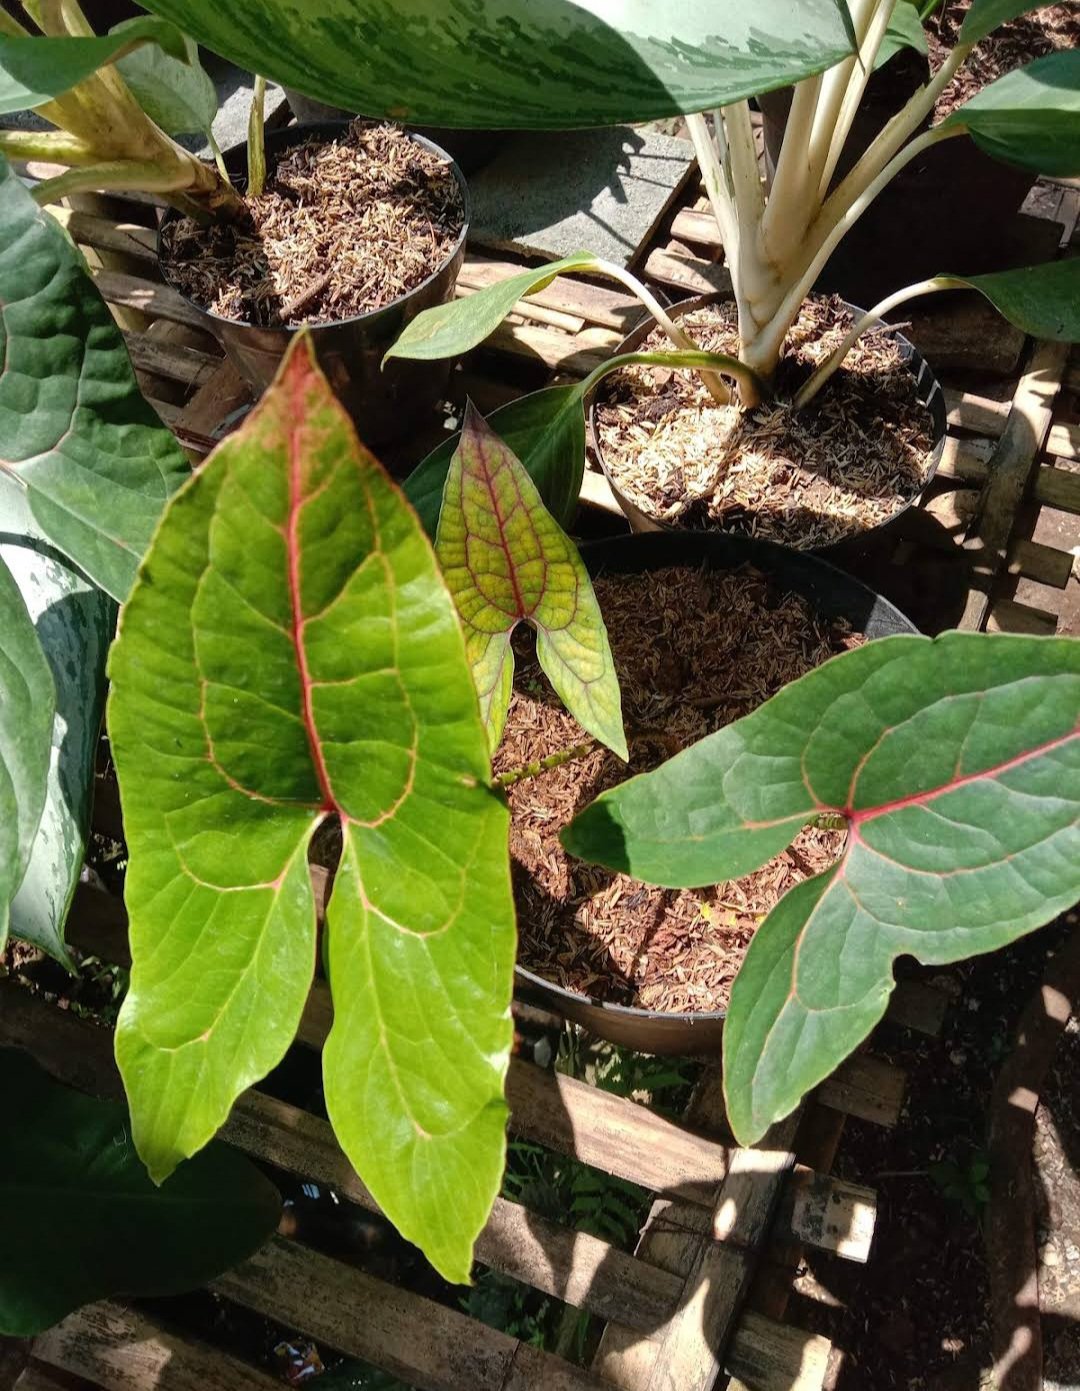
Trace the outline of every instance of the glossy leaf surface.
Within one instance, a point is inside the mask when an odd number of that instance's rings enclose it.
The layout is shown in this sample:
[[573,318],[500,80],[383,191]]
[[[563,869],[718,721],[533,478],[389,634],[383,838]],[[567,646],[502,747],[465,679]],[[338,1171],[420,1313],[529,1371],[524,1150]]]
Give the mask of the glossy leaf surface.
[[960,41],[964,43],[977,43],[1000,25],[1046,5],[1049,0],[974,0],[964,17],[960,32]]
[[55,701],[45,800],[26,870],[11,906],[11,933],[40,947],[65,965],[69,963],[62,930],[83,863],[91,810],[95,763],[105,698],[105,662],[115,620],[115,604],[52,548],[26,534],[29,518],[23,497],[0,498],[0,536],[0,557],[17,584],[51,675]]
[[55,695],[50,671],[41,650],[35,629],[14,579],[0,554],[0,623],[4,635],[0,651],[0,948],[7,940],[11,903],[23,880],[44,808],[51,749]]
[[121,333],[94,286],[81,257],[57,223],[37,206],[8,163],[0,157],[0,299],[5,304],[0,339],[5,367],[0,379],[0,490],[25,494],[37,530],[118,601],[126,597],[165,500],[190,472],[185,455],[140,393]]
[[127,1113],[121,1104],[90,1098],[54,1082],[28,1055],[11,1049],[0,1051],[0,1107],[18,1122],[6,1127],[0,1193],[5,1215],[0,1231],[0,1334],[27,1337],[44,1331],[85,1303],[112,1295],[167,1295],[195,1289],[251,1255],[276,1229],[282,1208],[278,1192],[261,1171],[237,1152],[216,1144],[185,1166],[161,1189],[155,1188],[131,1144]]
[[185,39],[184,61],[170,55],[157,45],[144,45],[134,50],[118,62],[117,67],[139,104],[156,124],[172,135],[210,132],[218,109],[217,90],[200,62],[197,47],[191,39]]
[[1080,50],[1062,50],[1038,59],[997,79],[952,113],[941,125],[946,126],[963,125],[983,151],[997,158],[1051,177],[1070,177],[1080,174]]
[[557,694],[581,726],[626,760],[619,688],[606,631],[588,574],[575,547],[544,507],[536,487],[518,459],[469,404],[460,443],[450,466],[436,544],[437,555],[465,628],[466,646],[492,751],[499,745],[510,702],[514,665],[511,635],[521,621],[535,628],[537,657]]
[[136,1146],[157,1179],[203,1145],[224,1121],[237,1094],[276,1065],[295,1033],[314,969],[315,909],[305,853],[314,827],[330,813],[341,818],[344,846],[327,915],[335,1020],[323,1058],[330,1118],[346,1153],[387,1214],[453,1280],[467,1280],[472,1244],[497,1193],[504,1153],[503,1082],[512,1034],[509,1011],[515,940],[504,802],[489,788],[490,765],[460,627],[429,543],[397,489],[359,441],[301,335],[259,406],[171,503],[123,615],[111,662],[109,725],[130,849],[127,891],[134,969],[117,1031],[117,1054],[131,1105]]
[[307,0],[263,0],[255,15],[249,0],[152,0],[151,9],[173,20],[205,46],[240,65],[325,102],[369,115],[443,126],[555,129],[638,121],[701,110],[787,84],[829,66],[852,51],[847,0],[658,0],[444,0],[322,0],[315,13]]
[[950,279],[961,280],[984,295],[1004,317],[1019,328],[1037,338],[1073,342],[1080,340],[1080,255],[1066,259],[1014,270],[968,277],[951,275]]
[[101,37],[10,37],[0,33],[0,114],[15,112],[40,105],[64,93],[122,54],[142,44],[156,43],[181,60],[185,55],[183,35],[171,24],[149,15],[134,20],[120,32]]
[[919,11],[913,0],[899,0],[875,60],[875,69],[880,68],[901,49],[910,48],[924,55],[928,52],[927,38]]
[[942,964],[997,948],[1043,924],[1080,898],[1080,642],[1073,640],[951,633],[934,640],[904,636],[885,639],[834,659],[792,684],[748,716],[696,744],[657,770],[603,794],[563,835],[571,852],[651,882],[675,886],[718,883],[751,871],[784,848],[802,825],[824,811],[846,817],[849,838],[838,865],[789,892],[757,931],[733,988],[724,1039],[725,1090],[730,1121],[740,1142],[750,1144],[841,1062],[883,1016],[893,984],[892,962],[906,952],[927,964]]

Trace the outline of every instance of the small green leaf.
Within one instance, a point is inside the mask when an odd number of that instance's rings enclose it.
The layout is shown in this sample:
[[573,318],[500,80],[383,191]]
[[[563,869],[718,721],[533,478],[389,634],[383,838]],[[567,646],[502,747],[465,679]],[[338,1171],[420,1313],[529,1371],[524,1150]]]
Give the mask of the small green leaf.
[[[156,44],[148,44],[135,49],[117,62],[117,67],[139,104],[155,123],[172,135],[210,132],[218,109],[216,87],[200,62],[197,47],[191,39],[185,39],[185,56],[183,61],[167,53]],[[138,21],[133,19],[111,31],[116,35]]]
[[127,1112],[121,1104],[89,1098],[56,1083],[27,1055],[7,1048],[0,1052],[0,1108],[14,1122],[6,1126],[0,1188],[5,1220],[0,1225],[0,1334],[27,1338],[42,1332],[82,1305],[110,1295],[172,1295],[197,1288],[254,1253],[274,1231],[280,1219],[281,1201],[276,1189],[252,1163],[224,1145],[214,1145],[176,1174],[163,1189],[154,1188],[130,1141]]
[[93,284],[81,257],[57,223],[37,205],[8,163],[0,155],[0,300],[4,305],[0,342],[5,367],[0,379],[0,437],[4,442],[0,468],[0,489],[25,493],[37,529],[117,601],[125,599],[166,498],[190,474],[186,456],[141,395],[120,331]]
[[1024,14],[1040,8],[1047,4],[1049,0],[974,0],[964,17],[958,40],[965,44],[976,44],[999,26]]
[[899,0],[879,49],[874,65],[875,70],[879,69],[903,48],[912,49],[923,55],[928,54],[928,44],[920,13],[913,0]]
[[528,622],[537,632],[537,658],[560,698],[581,725],[625,760],[628,756],[621,714],[621,697],[606,631],[588,574],[575,547],[544,507],[537,489],[516,457],[469,404],[460,443],[450,467],[435,549],[465,628],[466,646],[492,751],[500,742],[510,700],[515,659],[510,638],[519,622]]
[[466,296],[424,311],[411,320],[385,356],[427,360],[434,360],[461,355],[483,342],[499,325],[521,299],[546,287],[560,274],[594,267],[597,259],[591,252],[580,252],[539,268],[523,271]]
[[68,91],[100,68],[143,44],[157,44],[180,60],[185,57],[184,38],[172,23],[150,16],[143,16],[131,21],[121,32],[102,37],[11,37],[0,34],[0,115],[38,106]]
[[951,632],[935,640],[903,636],[881,640],[834,659],[793,683],[751,714],[676,756],[662,767],[603,794],[563,834],[570,852],[646,880],[675,887],[719,883],[754,869],[789,843],[799,827],[821,813],[842,814],[849,823],[848,841],[838,865],[791,890],[756,932],[732,991],[724,1038],[725,1089],[731,1126],[741,1143],[751,1144],[842,1062],[884,1013],[893,984],[892,963],[902,953],[936,966],[995,949],[1047,922],[1080,898],[1080,641]]
[[1080,255],[1070,258],[1002,272],[967,277],[948,274],[944,278],[960,281],[983,294],[1005,318],[1017,327],[1039,339],[1072,342],[1080,340]]
[[964,126],[979,147],[994,157],[1051,177],[1070,177],[1080,174],[1080,50],[1062,50],[1045,56],[992,82],[945,119],[942,128]]
[[130,852],[126,891],[134,966],[115,1038],[138,1150],[159,1179],[206,1142],[226,1118],[237,1094],[276,1065],[295,1034],[313,973],[317,933],[306,851],[314,828],[329,815],[338,816],[345,845],[326,915],[334,1021],[324,1052],[325,1101],[341,1146],[390,1219],[452,1282],[467,1282],[473,1245],[498,1191],[505,1150],[503,1084],[512,1036],[510,1012],[515,941],[505,803],[490,787],[490,764],[461,629],[429,543],[401,495],[363,445],[316,364],[309,337],[301,334],[257,408],[170,503],[123,615],[111,659],[110,731]]
[[45,805],[56,699],[51,674],[17,584],[0,555],[0,625],[4,634],[0,651],[0,948],[7,940],[11,903],[23,880]]

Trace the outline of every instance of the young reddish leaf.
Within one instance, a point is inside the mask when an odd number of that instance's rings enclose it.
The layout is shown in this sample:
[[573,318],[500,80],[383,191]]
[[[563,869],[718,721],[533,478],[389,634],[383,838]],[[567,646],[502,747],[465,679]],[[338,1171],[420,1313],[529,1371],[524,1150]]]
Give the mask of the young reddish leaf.
[[563,837],[571,852],[654,883],[690,887],[722,882],[754,869],[788,844],[799,827],[821,813],[844,815],[850,832],[838,865],[791,891],[756,932],[733,989],[724,1038],[725,1088],[731,1125],[742,1144],[750,1144],[838,1065],[883,1015],[893,984],[892,963],[901,953],[938,965],[997,948],[1038,927],[1080,898],[1080,641],[953,633],[934,640],[904,636],[877,641],[828,662],[789,686],[753,713],[676,756],[662,767],[603,794],[573,822]]
[[214,1134],[240,1092],[276,1065],[295,1034],[315,965],[315,910],[306,852],[314,827],[331,813],[340,817],[345,849],[327,914],[335,1021],[323,1056],[327,1107],[344,1151],[391,1219],[452,1281],[468,1280],[472,1244],[498,1191],[504,1156],[503,1082],[512,1034],[509,1011],[515,941],[504,802],[490,789],[490,765],[459,624],[428,540],[398,490],[360,443],[301,335],[249,421],[223,443],[169,506],[127,605],[112,658],[109,722],[130,853],[127,887],[133,966],[116,1042],[139,1152],[159,1181]]
[[624,759],[628,757],[622,722],[620,693],[604,623],[586,570],[573,544],[545,508],[535,485],[518,459],[470,404],[447,479],[435,548],[465,628],[467,649],[492,750],[499,744],[509,706],[514,666],[511,635],[519,622],[526,621],[536,630],[538,660],[560,698],[581,725]]

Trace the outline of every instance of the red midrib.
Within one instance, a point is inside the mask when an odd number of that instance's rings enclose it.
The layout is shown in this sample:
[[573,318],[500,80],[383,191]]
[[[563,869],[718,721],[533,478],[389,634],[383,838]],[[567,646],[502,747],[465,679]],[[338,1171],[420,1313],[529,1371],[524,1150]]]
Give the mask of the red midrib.
[[1066,734],[1036,747],[992,767],[962,777],[933,789],[901,798],[864,810],[854,810],[850,806],[841,811],[855,827],[865,822],[909,806],[919,805],[976,781],[999,776],[1072,741],[1080,734],[1080,724]]
[[[481,443],[479,450],[483,460],[483,476],[485,485],[488,491],[492,509],[499,530],[499,544],[506,558],[508,575],[512,590],[517,613],[523,618],[527,617],[530,611],[526,606],[520,587],[513,556],[506,538],[506,527],[500,498],[497,493],[488,460],[486,446]],[[514,483],[519,501],[523,501],[514,479]],[[462,488],[465,488],[465,480],[463,475]]]
[[305,620],[302,609],[301,558],[299,539],[299,522],[303,504],[301,460],[301,425],[304,408],[304,382],[301,374],[293,374],[291,399],[292,417],[287,434],[289,457],[289,509],[286,528],[287,569],[292,617],[291,633],[301,682],[302,716],[325,810],[333,810],[336,804],[315,723],[312,705],[312,684],[304,641]]

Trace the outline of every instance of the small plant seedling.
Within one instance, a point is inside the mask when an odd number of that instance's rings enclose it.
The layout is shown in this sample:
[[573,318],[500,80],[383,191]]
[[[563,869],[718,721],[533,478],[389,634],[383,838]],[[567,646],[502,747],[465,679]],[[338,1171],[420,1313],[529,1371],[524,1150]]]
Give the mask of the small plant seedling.
[[966,1163],[951,1159],[943,1160],[930,1165],[928,1172],[931,1179],[945,1198],[959,1205],[967,1215],[978,1219],[989,1203],[990,1197],[989,1179],[990,1165],[988,1157],[981,1152],[972,1156]]

